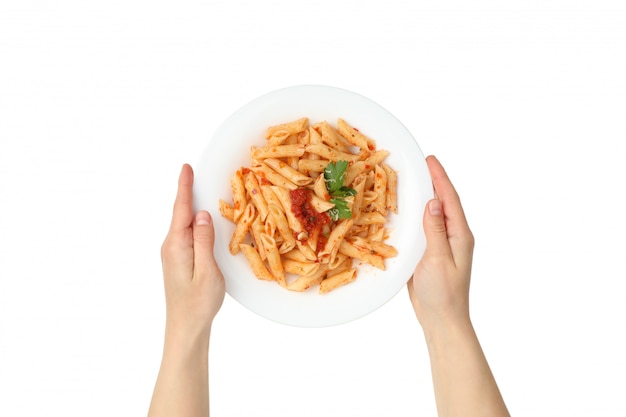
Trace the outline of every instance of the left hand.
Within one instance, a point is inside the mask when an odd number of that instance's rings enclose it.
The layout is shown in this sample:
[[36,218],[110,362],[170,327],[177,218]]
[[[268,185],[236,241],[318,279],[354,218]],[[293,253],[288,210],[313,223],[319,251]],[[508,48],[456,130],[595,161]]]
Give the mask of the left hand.
[[183,338],[208,344],[212,322],[223,302],[225,294],[225,285],[223,276],[215,260],[213,252],[214,244],[214,229],[211,215],[206,211],[200,211],[193,215],[192,201],[193,169],[185,163],[181,171],[178,182],[178,190],[174,206],[171,225],[161,249],[162,266],[163,270],[166,302],[166,338]]

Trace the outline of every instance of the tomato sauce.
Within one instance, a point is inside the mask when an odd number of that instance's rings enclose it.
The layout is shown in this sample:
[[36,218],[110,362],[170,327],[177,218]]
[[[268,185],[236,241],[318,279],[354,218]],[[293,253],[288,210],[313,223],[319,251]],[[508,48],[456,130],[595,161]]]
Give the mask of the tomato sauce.
[[325,225],[330,224],[330,218],[326,212],[318,213],[310,202],[312,192],[304,187],[289,191],[292,203],[292,212],[301,224],[309,237],[318,236],[316,252],[319,252],[325,245],[327,238],[322,231]]

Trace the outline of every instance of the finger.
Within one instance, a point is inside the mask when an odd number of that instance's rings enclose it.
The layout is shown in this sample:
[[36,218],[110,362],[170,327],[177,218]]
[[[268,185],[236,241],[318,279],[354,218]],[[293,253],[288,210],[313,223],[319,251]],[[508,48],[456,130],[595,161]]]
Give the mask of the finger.
[[192,198],[193,175],[193,171],[190,165],[184,164],[179,175],[177,196],[175,200],[172,219],[170,227],[170,231],[175,232],[181,231],[187,228],[191,225],[193,217]]
[[442,203],[439,199],[432,199],[427,204],[424,213],[423,224],[426,241],[426,249],[425,256],[432,257],[438,257],[451,258],[452,254],[448,238]]
[[197,277],[203,277],[216,267],[213,249],[215,236],[214,231],[214,226],[210,214],[206,211],[202,210],[197,212],[193,226],[194,256],[194,279]]
[[451,182],[446,172],[440,162],[433,156],[427,157],[427,163],[433,183],[435,194],[442,204],[445,215],[445,219],[448,236],[452,238],[461,236],[467,233],[469,229],[465,215],[457,192]]
[[431,175],[437,198],[441,201],[444,221],[450,248],[456,264],[460,265],[467,262],[471,262],[471,258],[473,250],[473,236],[467,222],[458,194],[443,167],[437,159],[433,156],[428,156],[427,162]]

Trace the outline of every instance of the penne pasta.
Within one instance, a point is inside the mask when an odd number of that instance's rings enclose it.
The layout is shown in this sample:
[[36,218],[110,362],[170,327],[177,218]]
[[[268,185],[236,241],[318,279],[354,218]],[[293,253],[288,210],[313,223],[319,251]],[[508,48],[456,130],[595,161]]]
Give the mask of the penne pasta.
[[368,213],[362,213],[359,217],[356,222],[357,225],[386,224],[386,219],[381,213],[377,212],[370,212]]
[[354,281],[356,278],[356,268],[351,269],[329,277],[321,281],[319,291],[322,295],[323,294],[327,293],[336,288],[347,284]]
[[249,168],[252,171],[262,179],[271,184],[274,185],[289,189],[295,189],[299,187],[291,182],[285,177],[275,171],[265,164],[262,164],[257,166],[253,166]]
[[329,201],[325,199],[323,199],[314,194],[313,194],[310,199],[311,204],[318,213],[322,213],[327,211],[333,208],[335,205]]
[[257,159],[289,157],[292,156],[302,156],[305,151],[306,145],[302,144],[291,144],[289,145],[282,145],[259,148],[255,149],[252,154],[253,158]]
[[247,260],[250,265],[253,272],[259,279],[273,281],[274,279],[273,275],[267,270],[259,253],[256,249],[249,245],[245,244],[240,244],[239,246],[241,250],[244,254]]
[[307,117],[266,128],[264,146],[250,146],[250,166],[239,168],[230,178],[232,205],[225,200],[219,200],[219,213],[235,225],[228,250],[234,255],[241,251],[257,279],[276,282],[288,290],[301,292],[318,285],[322,295],[353,281],[358,277],[359,264],[367,263],[384,271],[386,259],[397,256],[397,249],[384,242],[388,239],[387,212],[397,213],[397,173],[384,162],[390,152],[376,148],[376,142],[342,119],[338,119],[336,127],[325,121],[311,125]]
[[282,264],[285,272],[295,274],[299,276],[309,276],[315,273],[319,268],[321,264],[308,261],[306,262],[297,261],[289,259],[283,259]]
[[308,185],[312,183],[313,179],[308,176],[303,174],[297,170],[293,168],[287,164],[277,159],[273,158],[264,159],[264,163],[273,169],[292,183],[299,187],[303,187]]
[[318,255],[320,262],[325,263],[332,263],[347,232],[351,228],[353,223],[352,219],[348,219],[340,221],[336,227],[332,231],[329,236],[324,248]]
[[386,209],[391,211],[396,214],[398,213],[397,198],[397,174],[395,171],[385,164],[382,165],[382,166],[386,173],[387,177],[387,185],[385,202],[386,206]]
[[262,234],[261,237],[268,262],[270,270],[275,280],[282,286],[286,287],[286,279],[284,271],[276,243],[275,239],[269,235],[265,234]]
[[312,286],[320,284],[323,279],[324,279],[328,269],[326,265],[320,265],[319,269],[311,275],[307,276],[300,276],[294,281],[289,284],[287,288],[290,290],[295,291],[301,292],[306,290]]
[[279,249],[279,253],[286,253],[294,249],[296,243],[293,234],[290,229],[285,216],[283,212],[280,208],[275,205],[269,205],[269,212],[275,221],[276,227],[282,238],[283,242]]
[[256,210],[253,205],[250,203],[246,205],[246,206],[243,214],[237,222],[235,229],[230,242],[229,249],[232,255],[237,253],[240,249],[238,244],[242,243],[253,221],[256,214]]
[[267,204],[262,194],[256,175],[252,171],[248,171],[244,176],[244,185],[246,189],[262,220],[264,221],[267,216],[268,212]]
[[338,150],[330,147],[322,143],[306,145],[305,150],[310,153],[315,154],[319,156],[324,159],[327,159],[331,161],[347,160],[348,161],[355,161],[359,159],[359,156]]
[[321,141],[326,144],[330,147],[339,151],[343,152],[347,152],[347,146],[345,146],[337,131],[326,122],[325,121],[320,124],[321,137]]
[[231,178],[231,187],[233,195],[233,219],[236,223],[242,214],[246,205],[245,189],[243,179],[243,175],[242,170],[237,170]]
[[[381,242],[383,241],[375,241],[366,239],[359,237],[351,237],[347,239],[350,244],[359,249],[363,251],[371,253],[371,254],[380,256],[384,258],[395,257],[397,254],[397,250],[392,246]],[[380,232],[384,231],[380,228]]]
[[303,228],[300,222],[295,216],[292,209],[292,203],[290,194],[288,189],[275,186],[272,186],[271,189],[274,194],[279,202],[285,214],[290,227],[292,231],[296,234],[302,232]]
[[268,141],[268,146],[275,146],[280,144],[286,140],[290,136],[298,133],[304,130],[308,123],[308,118],[302,118],[283,124],[275,125],[267,128],[265,136]]
[[[311,172],[309,171],[318,172],[323,172],[325,167],[331,162],[329,160],[315,159],[300,159],[298,163],[298,167],[299,171],[304,172]],[[314,155],[317,156],[319,155]]]
[[387,180],[387,176],[385,170],[376,164],[374,172],[374,191],[376,194],[376,198],[373,203],[375,210],[382,214],[384,217],[387,213],[386,204]]
[[219,210],[221,215],[232,222],[235,223],[234,216],[234,211],[233,207],[229,205],[226,201],[220,199],[219,202]]
[[339,247],[339,252],[349,257],[360,260],[364,262],[368,263],[381,270],[385,270],[385,267],[382,256],[373,254],[362,248],[357,247],[344,240],[341,243]]
[[372,150],[375,148],[375,143],[357,130],[351,126],[343,119],[339,118],[337,122],[338,130],[341,135],[345,138],[345,140],[363,150],[369,150],[369,145],[371,141],[373,147]]

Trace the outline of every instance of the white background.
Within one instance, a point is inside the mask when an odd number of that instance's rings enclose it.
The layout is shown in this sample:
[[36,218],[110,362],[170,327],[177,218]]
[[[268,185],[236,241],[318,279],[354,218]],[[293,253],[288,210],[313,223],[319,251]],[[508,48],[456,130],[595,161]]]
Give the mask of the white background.
[[[568,1],[383,1],[214,1],[41,1],[25,0],[0,2],[0,416],[145,416],[159,365],[163,337],[164,305],[159,249],[168,227],[179,169],[184,162],[195,163],[212,133],[227,116],[253,98],[277,88],[303,83],[328,84],[361,93],[386,107],[410,129],[425,154],[436,154],[446,167],[461,196],[477,242],[471,294],[472,316],[477,332],[510,411],[517,416],[625,416],[626,360],[624,286],[626,91],[626,3],[620,0]],[[211,401],[214,416],[436,416],[427,351],[405,289],[382,308],[355,322],[327,329],[300,329],[272,323],[253,314],[228,297],[214,324],[210,357]]]

